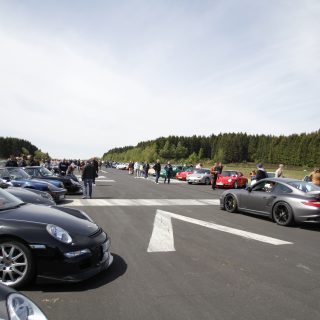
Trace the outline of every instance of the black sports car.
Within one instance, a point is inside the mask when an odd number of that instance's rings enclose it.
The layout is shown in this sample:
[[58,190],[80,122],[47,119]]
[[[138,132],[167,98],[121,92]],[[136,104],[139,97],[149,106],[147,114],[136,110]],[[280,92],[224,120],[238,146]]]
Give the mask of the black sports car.
[[68,193],[76,194],[78,193],[82,194],[82,187],[75,175],[67,175],[65,176],[57,175],[53,173],[46,168],[41,166],[34,166],[32,167],[25,167],[24,169],[28,174],[34,178],[38,179],[53,180],[58,180],[62,182]]
[[287,226],[297,222],[320,223],[320,187],[304,181],[286,178],[267,178],[259,181],[253,187],[249,187],[245,190],[233,190],[222,192],[220,199],[220,207],[230,212],[240,211],[269,217],[275,221],[278,225]]
[[46,316],[43,313],[35,303],[34,303],[28,298],[26,296],[7,286],[0,284],[0,319],[5,320],[33,319],[42,320],[47,320]]
[[54,200],[51,195],[45,192],[32,189],[28,189],[16,187],[10,187],[6,189],[6,191],[20,199],[22,201],[26,203],[27,203],[50,206],[55,206],[56,204]]
[[35,279],[35,276],[48,279],[75,282],[86,279],[109,267],[113,260],[110,250],[110,240],[105,232],[91,220],[89,216],[81,211],[65,207],[53,208],[25,203],[1,188],[0,190],[0,283],[15,287],[20,287]]

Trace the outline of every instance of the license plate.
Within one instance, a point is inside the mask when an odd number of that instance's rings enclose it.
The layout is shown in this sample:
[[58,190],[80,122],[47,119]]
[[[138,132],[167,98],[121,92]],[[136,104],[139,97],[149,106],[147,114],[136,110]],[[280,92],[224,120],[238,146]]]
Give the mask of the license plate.
[[224,183],[221,182],[217,183],[217,185],[224,185],[222,184]]
[[60,195],[59,198],[59,200],[61,200],[65,198],[65,195]]

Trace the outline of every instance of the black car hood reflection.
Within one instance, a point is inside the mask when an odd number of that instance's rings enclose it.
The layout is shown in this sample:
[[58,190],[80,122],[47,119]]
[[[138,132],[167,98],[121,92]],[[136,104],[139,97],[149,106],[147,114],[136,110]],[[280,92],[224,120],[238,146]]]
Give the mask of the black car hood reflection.
[[81,219],[73,216],[69,214],[50,207],[44,207],[31,204],[26,204],[21,207],[0,211],[0,219],[23,221],[34,223],[45,224],[53,224],[58,226],[66,230],[70,235],[74,235],[89,236],[98,230],[100,228],[98,226],[87,220]]

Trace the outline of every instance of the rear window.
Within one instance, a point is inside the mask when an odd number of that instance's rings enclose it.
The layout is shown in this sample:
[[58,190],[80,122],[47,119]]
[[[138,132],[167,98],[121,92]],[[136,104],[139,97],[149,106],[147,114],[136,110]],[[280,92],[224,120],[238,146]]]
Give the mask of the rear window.
[[304,192],[307,192],[320,191],[320,187],[313,184],[309,182],[301,181],[291,181],[293,182],[289,182],[288,184],[293,187]]

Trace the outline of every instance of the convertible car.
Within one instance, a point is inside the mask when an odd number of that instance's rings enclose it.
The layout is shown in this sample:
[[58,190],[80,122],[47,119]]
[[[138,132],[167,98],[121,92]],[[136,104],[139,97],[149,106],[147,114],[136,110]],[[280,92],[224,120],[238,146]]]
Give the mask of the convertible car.
[[1,250],[0,261],[0,283],[13,287],[21,287],[32,281],[37,277],[46,279],[73,282],[77,282],[88,278],[106,269],[111,265],[113,258],[110,252],[110,240],[106,233],[97,225],[90,218],[85,212],[69,208],[62,207],[56,208],[27,204],[0,188],[0,246]]
[[245,212],[269,217],[278,224],[283,226],[287,226],[297,222],[320,223],[320,187],[310,183],[299,180],[284,178],[268,178],[258,181],[255,185],[244,190],[234,190],[224,191],[220,198],[220,208],[232,212]]
[[178,172],[176,174],[176,178],[177,180],[186,181],[186,180],[188,176],[189,175],[193,173],[195,169],[192,167],[189,168],[184,171]]
[[63,184],[58,181],[55,182],[59,183],[59,187],[45,180],[32,179],[23,169],[19,168],[0,168],[0,177],[5,181],[14,187],[18,187],[38,190],[41,191],[46,192],[51,195],[56,202],[58,202],[64,199],[67,190],[63,188]]
[[226,188],[236,188],[234,189],[240,188],[244,188],[246,187],[248,183],[248,179],[246,177],[245,178],[241,172],[233,170],[225,170],[220,174],[219,174],[217,179],[216,184],[217,187]]

